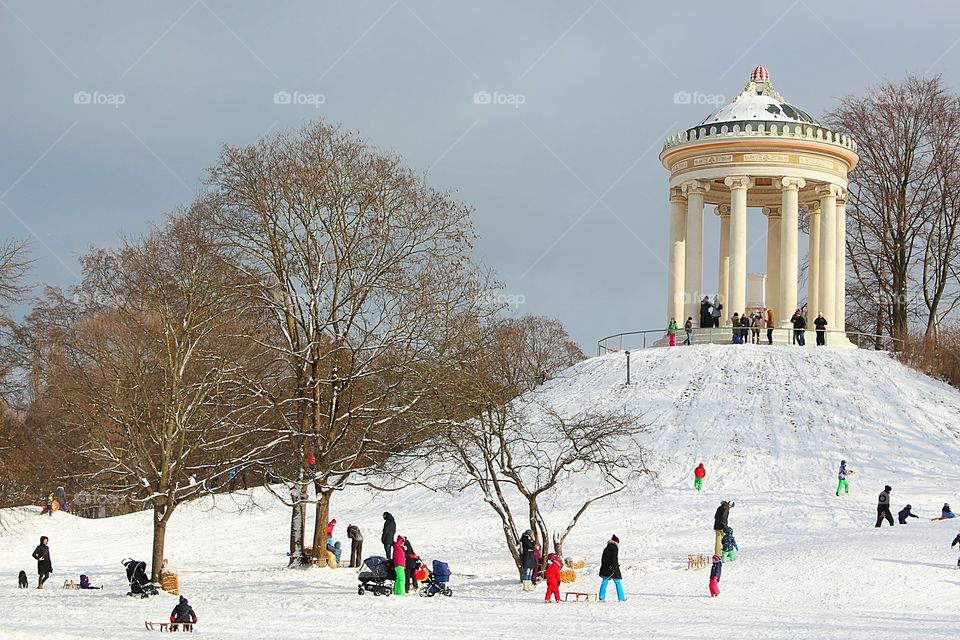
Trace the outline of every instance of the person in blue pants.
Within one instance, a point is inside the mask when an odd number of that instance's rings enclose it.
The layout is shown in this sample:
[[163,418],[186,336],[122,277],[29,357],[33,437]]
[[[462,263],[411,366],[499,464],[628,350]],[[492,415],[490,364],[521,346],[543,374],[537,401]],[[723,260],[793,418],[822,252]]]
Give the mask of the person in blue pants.
[[622,577],[619,564],[618,555],[619,538],[613,534],[602,554],[601,564],[599,574],[602,579],[601,585],[599,590],[598,599],[604,602],[606,595],[607,584],[612,580],[616,588],[618,600],[623,602],[625,598],[621,581]]

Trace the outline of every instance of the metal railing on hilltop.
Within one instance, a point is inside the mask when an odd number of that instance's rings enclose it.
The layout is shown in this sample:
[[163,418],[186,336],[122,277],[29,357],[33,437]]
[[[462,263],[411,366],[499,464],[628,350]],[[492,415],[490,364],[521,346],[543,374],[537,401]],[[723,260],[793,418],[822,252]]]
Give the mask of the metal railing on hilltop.
[[[667,330],[663,328],[616,333],[598,340],[598,355],[619,351],[665,346]],[[825,340],[828,347],[831,343],[831,336],[844,336],[858,348],[882,351],[900,351],[902,346],[903,340],[884,335],[840,330],[825,330]],[[702,344],[734,344],[734,327],[691,328],[693,345]],[[773,346],[794,346],[794,329],[787,327],[773,328]],[[803,332],[806,346],[816,346],[816,331],[809,329]],[[683,346],[686,338],[686,329],[680,328],[677,333],[677,346]],[[768,345],[767,329],[760,329],[758,345]],[[747,332],[747,344],[753,340],[752,329],[745,327],[738,330]]]

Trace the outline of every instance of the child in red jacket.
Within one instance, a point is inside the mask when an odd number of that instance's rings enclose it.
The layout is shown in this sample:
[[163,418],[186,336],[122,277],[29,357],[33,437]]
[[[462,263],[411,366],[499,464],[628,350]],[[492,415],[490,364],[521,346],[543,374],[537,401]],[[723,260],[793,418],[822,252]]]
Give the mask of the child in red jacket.
[[697,492],[701,492],[703,487],[703,481],[706,473],[702,461],[694,471],[695,480],[694,481],[694,486]]
[[563,561],[554,553],[548,554],[548,565],[545,572],[545,576],[547,587],[545,601],[550,602],[551,595],[555,596],[555,601],[560,602],[560,595],[559,588],[561,577],[561,569],[563,565]]

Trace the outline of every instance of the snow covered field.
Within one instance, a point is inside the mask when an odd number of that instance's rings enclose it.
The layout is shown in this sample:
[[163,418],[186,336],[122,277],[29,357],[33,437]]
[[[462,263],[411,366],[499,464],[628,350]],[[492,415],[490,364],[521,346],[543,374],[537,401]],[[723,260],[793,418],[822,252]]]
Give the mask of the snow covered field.
[[[543,605],[543,585],[533,595],[521,592],[493,512],[471,492],[452,496],[418,488],[384,496],[357,489],[335,498],[336,538],[343,540],[347,523],[357,523],[367,537],[364,556],[378,553],[382,511],[390,510],[422,558],[447,560],[453,570],[454,598],[357,596],[355,570],[285,570],[287,511],[261,489],[218,496],[181,506],[171,521],[166,554],[180,573],[181,589],[198,611],[201,636],[224,638],[514,638],[655,637],[678,638],[954,638],[960,629],[958,551],[948,546],[960,528],[960,521],[930,522],[945,500],[960,509],[960,392],[908,370],[880,353],[807,348],[704,345],[690,348],[652,349],[631,354],[635,384],[624,387],[625,356],[616,354],[586,360],[535,392],[542,401],[573,411],[578,405],[643,412],[653,427],[646,440],[657,477],[591,509],[567,543],[567,555],[586,556],[590,563],[571,590],[596,591],[599,555],[611,533],[619,535],[627,603]],[[35,508],[4,511],[7,530],[0,534],[0,638],[149,638],[143,620],[165,620],[176,599],[166,594],[146,600],[127,599],[121,558],[149,559],[149,515],[145,513],[103,520],[83,520],[64,514],[41,518]],[[707,571],[686,571],[686,554],[712,551],[712,516],[721,498],[737,500],[729,520],[743,552],[724,568],[720,598],[708,598]],[[55,573],[45,591],[15,589],[17,570],[26,569],[35,586],[36,563],[29,556],[41,535],[49,536]],[[893,486],[894,513],[909,501],[921,519],[893,528],[874,529],[876,497],[885,483]],[[843,457],[855,471],[849,496],[835,498],[836,468]],[[60,584],[88,572],[105,591],[63,591]],[[708,468],[704,495],[692,491],[692,468],[702,460]],[[556,510],[568,512],[577,505],[566,497],[585,489],[574,483],[557,499]]]

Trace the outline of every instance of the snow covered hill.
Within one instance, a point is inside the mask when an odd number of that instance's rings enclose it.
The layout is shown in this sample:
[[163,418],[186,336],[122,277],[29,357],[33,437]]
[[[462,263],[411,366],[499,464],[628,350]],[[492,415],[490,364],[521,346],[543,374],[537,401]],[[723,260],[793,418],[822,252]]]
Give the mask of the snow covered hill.
[[[625,354],[613,354],[584,361],[534,392],[536,399],[568,412],[583,407],[629,410],[652,425],[644,441],[657,476],[591,509],[567,544],[567,552],[591,561],[573,589],[594,592],[600,551],[611,534],[620,536],[627,603],[542,605],[543,592],[521,593],[493,513],[472,492],[452,496],[419,488],[386,495],[356,489],[334,499],[339,540],[348,522],[358,523],[367,537],[364,556],[378,552],[382,510],[391,511],[422,557],[448,560],[455,573],[453,599],[358,597],[354,570],[285,570],[287,511],[261,489],[216,496],[182,506],[171,522],[166,554],[180,572],[181,586],[201,618],[201,636],[223,638],[381,638],[388,634],[424,638],[563,638],[648,636],[678,638],[953,638],[960,621],[956,606],[960,585],[956,548],[949,548],[960,521],[930,522],[944,501],[960,509],[960,392],[903,367],[882,353],[808,348],[703,345],[689,348],[653,349],[632,353],[632,385],[625,386]],[[97,521],[80,520],[64,513],[42,518],[34,508],[4,511],[5,531],[0,534],[0,638],[144,638],[143,620],[165,620],[176,599],[166,595],[144,601],[127,598],[120,559],[149,554],[149,515],[145,513]],[[686,554],[712,550],[712,514],[721,498],[737,501],[729,519],[743,552],[724,568],[720,599],[708,598],[706,571],[686,571]],[[40,535],[49,535],[55,572],[47,590],[15,590],[16,571],[26,569],[35,585],[35,563],[28,557]],[[874,529],[876,496],[885,484],[892,485],[895,511],[909,502],[922,518],[902,527]],[[104,592],[62,591],[59,584],[87,572],[106,587]],[[835,497],[836,469],[841,458],[855,471],[849,496]],[[702,460],[708,471],[703,495],[692,491],[692,468]],[[582,489],[574,484],[555,501],[558,512],[575,508],[562,497]]]

